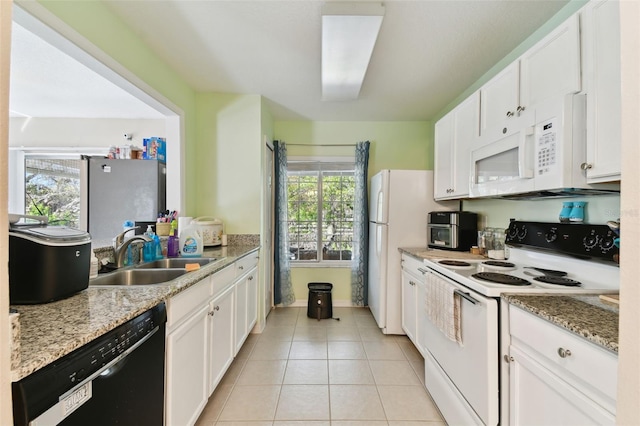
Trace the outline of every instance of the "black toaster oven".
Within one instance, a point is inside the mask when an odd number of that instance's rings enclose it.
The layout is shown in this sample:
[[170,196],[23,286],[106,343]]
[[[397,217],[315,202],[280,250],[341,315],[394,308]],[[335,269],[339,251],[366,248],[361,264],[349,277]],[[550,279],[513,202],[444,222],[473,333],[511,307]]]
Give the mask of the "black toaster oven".
[[427,230],[427,237],[428,247],[433,248],[461,251],[469,251],[473,245],[477,244],[477,214],[472,212],[458,211],[437,211],[428,213]]

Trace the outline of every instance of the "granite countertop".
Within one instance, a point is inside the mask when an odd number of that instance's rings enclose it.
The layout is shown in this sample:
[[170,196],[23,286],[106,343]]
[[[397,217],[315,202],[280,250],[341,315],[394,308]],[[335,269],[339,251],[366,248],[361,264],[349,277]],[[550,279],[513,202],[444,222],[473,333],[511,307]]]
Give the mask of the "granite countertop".
[[36,305],[11,305],[19,313],[20,343],[16,348],[20,355],[16,359],[16,365],[12,365],[11,377],[12,381],[17,381],[78,348],[193,285],[207,276],[211,275],[246,255],[259,249],[259,245],[251,244],[205,249],[203,257],[213,257],[220,259],[165,284],[134,286],[90,287],[71,297],[51,303]]
[[619,309],[616,305],[602,302],[598,295],[527,295],[505,294],[502,299],[513,305],[517,306],[560,327],[572,332],[598,345],[616,353],[618,352],[618,331]]
[[419,259],[450,259],[473,260],[486,260],[487,258],[481,255],[471,254],[470,252],[447,250],[435,249],[422,247],[414,248],[406,248],[402,247],[397,250],[408,254]]

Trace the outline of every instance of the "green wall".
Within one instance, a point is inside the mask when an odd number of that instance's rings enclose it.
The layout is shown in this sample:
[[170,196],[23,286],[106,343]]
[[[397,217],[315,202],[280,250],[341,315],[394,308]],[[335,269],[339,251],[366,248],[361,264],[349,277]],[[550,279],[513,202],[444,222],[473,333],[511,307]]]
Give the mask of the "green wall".
[[261,96],[255,95],[244,95],[213,93],[200,93],[196,95],[197,129],[197,158],[194,163],[199,184],[195,202],[197,216],[213,216],[223,220],[225,233],[234,234],[260,234],[262,177],[261,164],[262,119],[263,107]]
[[465,210],[477,212],[482,216],[481,227],[497,227],[506,228],[511,218],[527,221],[557,222],[563,201],[586,201],[585,216],[585,223],[598,224],[605,224],[610,220],[616,220],[620,218],[620,196],[616,194],[584,197],[569,199],[564,198],[558,199],[557,198],[540,200],[508,200],[488,199],[470,200],[464,201],[463,206]]
[[429,132],[430,126],[427,121],[381,122],[355,121],[357,122],[343,121],[322,122],[314,121],[275,121],[274,126],[274,138],[290,144],[299,144],[310,145],[309,147],[291,146],[287,148],[289,156],[330,156],[353,155],[353,147],[338,148],[328,147],[311,147],[311,145],[328,144],[355,144],[356,142],[369,140],[371,142],[369,164],[369,174],[373,175],[382,169],[417,169],[422,170],[433,169],[433,134]]

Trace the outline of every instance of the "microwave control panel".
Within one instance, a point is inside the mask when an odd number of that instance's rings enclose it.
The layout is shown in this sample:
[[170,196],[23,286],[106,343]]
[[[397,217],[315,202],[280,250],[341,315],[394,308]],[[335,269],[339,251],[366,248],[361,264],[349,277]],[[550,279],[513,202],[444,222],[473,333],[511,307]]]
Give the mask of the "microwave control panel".
[[556,119],[554,118],[538,124],[536,135],[536,151],[537,155],[536,164],[536,175],[541,176],[545,175],[553,171],[556,167],[558,159],[557,158],[557,127]]

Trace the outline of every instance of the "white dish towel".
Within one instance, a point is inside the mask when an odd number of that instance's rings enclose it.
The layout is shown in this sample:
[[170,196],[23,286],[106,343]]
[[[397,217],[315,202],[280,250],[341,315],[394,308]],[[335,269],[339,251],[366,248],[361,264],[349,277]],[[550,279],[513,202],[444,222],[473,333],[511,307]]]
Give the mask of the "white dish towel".
[[433,273],[426,274],[427,278],[425,300],[425,309],[427,316],[431,321],[447,338],[462,345],[462,340],[460,307],[461,301],[459,295],[455,294],[455,287]]

